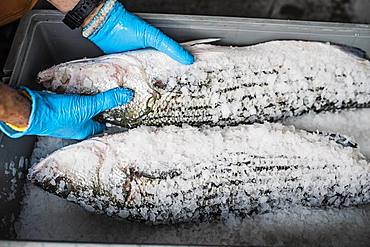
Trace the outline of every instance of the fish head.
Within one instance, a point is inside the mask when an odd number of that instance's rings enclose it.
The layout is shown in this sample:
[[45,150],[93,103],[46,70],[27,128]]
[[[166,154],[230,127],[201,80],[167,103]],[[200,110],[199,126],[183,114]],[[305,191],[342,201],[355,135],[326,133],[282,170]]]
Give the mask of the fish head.
[[[131,205],[138,204],[143,196],[141,188],[151,181],[154,178],[144,176],[135,165],[130,163],[123,157],[117,157],[115,149],[108,143],[109,135],[89,139],[82,142],[65,147],[54,152],[30,169],[28,177],[35,184],[50,192],[74,202],[84,205],[89,205],[89,211],[101,212],[105,208],[110,207],[114,208],[117,205]],[[119,133],[116,138],[121,138]]]
[[41,186],[47,190],[63,197],[68,197],[68,195],[75,193],[80,193],[84,191],[92,191],[99,187],[98,173],[104,158],[104,153],[107,145],[102,141],[94,141],[94,139],[90,139],[85,142],[81,142],[73,145],[67,146],[56,151],[41,161],[37,164],[30,168],[28,178],[33,182]]
[[160,92],[153,83],[146,70],[147,70],[146,63],[137,59],[137,57],[130,55],[132,53],[118,54],[117,57],[109,59],[111,63],[120,68],[116,70],[120,72],[120,80],[118,83],[120,87],[129,88],[135,92],[135,96],[129,104],[118,107],[105,113],[103,118],[108,122],[130,128],[140,125],[142,119],[150,112],[151,112],[154,104],[160,96]]
[[79,94],[86,94],[88,95],[106,91],[113,88],[120,87],[129,88],[135,92],[135,98],[128,104],[107,112],[100,117],[104,122],[108,122],[122,126],[129,127],[139,124],[141,118],[151,111],[151,107],[159,96],[159,92],[153,84],[151,79],[146,72],[146,62],[140,60],[131,53],[123,53],[121,54],[114,54],[92,59],[85,59],[64,63],[50,68],[43,71],[38,74],[38,81],[45,87],[50,90],[55,92]]

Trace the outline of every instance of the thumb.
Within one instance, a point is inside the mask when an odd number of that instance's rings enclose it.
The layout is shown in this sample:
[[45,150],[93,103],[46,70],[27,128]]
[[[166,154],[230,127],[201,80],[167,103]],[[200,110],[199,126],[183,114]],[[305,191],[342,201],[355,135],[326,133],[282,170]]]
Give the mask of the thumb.
[[90,118],[102,112],[119,106],[124,105],[128,103],[133,99],[134,95],[134,91],[130,89],[124,88],[116,88],[103,92],[93,96],[88,96],[91,97],[91,102],[90,104],[91,108],[91,113]]
[[147,43],[152,47],[166,54],[172,58],[173,59],[183,64],[190,64],[194,63],[194,59],[193,55],[184,48],[178,43],[163,33],[158,29],[152,26],[149,26],[151,27],[147,29],[145,34],[148,41]]

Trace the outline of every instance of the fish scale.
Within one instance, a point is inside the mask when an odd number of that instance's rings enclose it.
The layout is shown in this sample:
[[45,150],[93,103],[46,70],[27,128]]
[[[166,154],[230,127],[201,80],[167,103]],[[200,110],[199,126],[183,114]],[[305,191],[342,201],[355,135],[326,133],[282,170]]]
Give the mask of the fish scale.
[[125,127],[132,128],[142,125],[162,126],[172,124],[188,124],[198,126],[204,124],[224,126],[269,121],[277,121],[288,117],[300,115],[309,111],[321,111],[355,107],[368,107],[370,102],[370,63],[367,59],[358,57],[340,46],[327,43],[296,41],[273,41],[245,47],[230,47],[199,44],[187,48],[197,57],[194,65],[181,65],[160,52],[152,50],[145,50],[105,56],[100,58],[82,60],[57,65],[38,74],[39,81],[49,90],[59,90],[70,93],[92,94],[120,86],[131,88],[135,91],[135,99],[129,104],[104,113],[100,119]]
[[370,203],[370,165],[350,140],[344,136],[321,133],[310,133],[281,125],[265,123],[232,127],[207,127],[195,128],[188,126],[179,127],[171,126],[161,128],[141,127],[122,133],[94,138],[60,149],[31,168],[29,175],[31,180],[45,189],[79,204],[91,211],[129,219],[161,224],[218,219],[232,215],[241,217],[268,212],[275,209],[284,209],[292,206],[315,207],[341,207],[359,205]]
[[[366,107],[370,101],[370,65],[368,60],[354,56],[335,45],[312,42],[286,41],[276,41],[252,46],[235,48],[207,45],[196,45],[188,48],[196,55],[197,61],[191,66],[180,65],[157,51],[145,50],[62,64],[39,73],[39,80],[46,88],[72,93],[94,94],[120,85],[135,90],[135,97],[132,103],[104,113],[103,119],[128,128],[144,125],[162,126],[171,124],[182,126],[160,128],[139,127],[126,133],[94,138],[56,152],[31,169],[30,178],[44,188],[79,204],[88,210],[128,219],[156,223],[173,223],[214,219],[233,215],[246,216],[294,206],[319,207],[342,207],[370,203],[370,166],[356,148],[356,144],[342,136],[298,131],[279,125],[268,124],[245,126],[239,124],[278,120],[311,111],[333,110],[350,107]],[[227,127],[202,127],[198,129],[183,125],[184,123],[196,126],[207,124]]]

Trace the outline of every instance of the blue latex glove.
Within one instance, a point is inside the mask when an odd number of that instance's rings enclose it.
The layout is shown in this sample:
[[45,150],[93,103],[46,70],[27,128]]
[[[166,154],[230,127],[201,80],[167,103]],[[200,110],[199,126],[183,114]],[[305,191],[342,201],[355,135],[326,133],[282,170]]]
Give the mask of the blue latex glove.
[[134,94],[132,90],[123,88],[117,88],[92,96],[70,95],[65,95],[33,91],[27,88],[23,88],[29,95],[32,99],[32,109],[27,129],[22,132],[17,131],[9,127],[6,123],[0,122],[0,128],[4,133],[13,138],[17,138],[26,135],[31,135],[50,136],[68,139],[74,139],[81,140],[96,134],[100,133],[105,129],[105,125],[92,120],[93,117],[104,111],[130,102]]
[[164,34],[156,28],[150,25],[140,18],[133,14],[127,11],[121,3],[117,1],[107,15],[103,24],[88,37],[88,39],[95,43],[97,46],[107,54],[112,53],[121,52],[140,49],[149,47],[154,48],[168,55],[174,59],[184,64],[192,64],[194,61],[194,57],[176,42]]

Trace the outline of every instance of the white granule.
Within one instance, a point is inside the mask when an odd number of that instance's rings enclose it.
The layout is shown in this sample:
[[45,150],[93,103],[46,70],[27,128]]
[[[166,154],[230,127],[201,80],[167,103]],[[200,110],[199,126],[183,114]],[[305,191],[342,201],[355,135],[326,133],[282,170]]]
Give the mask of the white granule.
[[76,143],[78,141],[49,137],[38,137],[38,141],[35,144],[33,152],[31,158],[31,166],[39,162],[48,155],[59,149],[68,145]]
[[54,241],[73,241],[126,243],[191,244],[258,246],[321,246],[324,242],[326,246],[368,246],[370,239],[370,206],[340,209],[323,210],[299,208],[292,208],[287,210],[273,212],[241,220],[230,216],[230,222],[216,222],[210,223],[151,226],[134,222],[130,222],[101,215],[92,214],[75,204],[51,194],[32,184],[27,184],[26,189],[26,196],[24,200],[24,208],[15,227],[19,239]]
[[195,63],[190,66],[181,65],[164,54],[154,50],[144,50],[64,63],[38,73],[40,82],[50,90],[63,90],[70,93],[97,93],[119,86],[127,87],[135,91],[135,97],[129,104],[114,109],[109,116],[103,115],[108,120],[118,122],[123,126],[129,126],[173,124],[177,125],[182,123],[193,124],[205,122],[215,125],[231,125],[276,120],[299,115],[310,110],[318,111],[356,106],[370,103],[370,61],[355,56],[334,45],[327,43],[295,41],[272,41],[245,47],[235,47],[204,45],[197,45],[189,48],[196,56]]
[[[88,208],[93,207],[96,211],[116,215],[121,208],[128,208],[130,212],[129,219],[139,219],[155,223],[184,222],[206,218],[212,219],[224,209],[236,214],[249,215],[299,205],[310,207],[334,207],[360,205],[370,202],[368,191],[370,178],[370,166],[357,150],[339,145],[318,134],[313,134],[276,124],[256,125],[229,127],[223,129],[206,127],[199,129],[185,126],[181,128],[172,126],[161,128],[142,127],[112,136],[93,138],[60,150],[39,163],[32,170],[29,177],[49,189],[56,190],[60,181],[64,180],[69,186],[60,194],[65,196],[71,193],[78,197],[78,204]],[[225,203],[221,203],[223,197],[227,199]],[[123,200],[117,199],[123,195]]]
[[311,113],[297,117],[288,119],[284,121],[284,124],[293,125],[297,128],[306,130],[313,131],[317,130],[334,133],[339,133],[353,138],[355,142],[359,144],[359,148],[361,152],[370,160],[370,109],[366,108],[361,109],[345,110],[339,112],[334,113],[328,112],[324,112],[319,114]]
[[[130,243],[189,244],[193,243],[202,244],[254,245],[295,246],[299,245],[312,246],[318,246],[324,244],[330,246],[367,246],[370,241],[370,206],[323,210],[298,208],[277,211],[240,220],[231,216],[229,222],[224,223],[218,222],[193,225],[161,226],[150,226],[143,224],[114,219],[106,216],[91,214],[75,204],[51,194],[33,185],[27,183],[23,209],[16,225],[16,230],[19,239],[45,240],[82,241],[95,242],[93,241]],[[359,109],[334,113],[309,114],[295,119],[286,120],[288,124],[292,124],[299,128],[311,130],[319,130],[331,132],[338,132],[354,137],[362,152],[370,159],[370,109]],[[48,153],[61,147],[60,143],[68,144],[62,140],[40,138],[32,158],[33,161],[38,160]],[[123,217],[125,212],[121,211]]]

